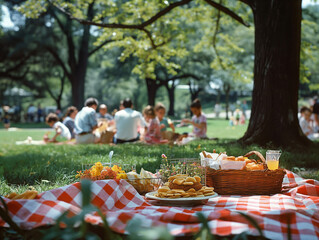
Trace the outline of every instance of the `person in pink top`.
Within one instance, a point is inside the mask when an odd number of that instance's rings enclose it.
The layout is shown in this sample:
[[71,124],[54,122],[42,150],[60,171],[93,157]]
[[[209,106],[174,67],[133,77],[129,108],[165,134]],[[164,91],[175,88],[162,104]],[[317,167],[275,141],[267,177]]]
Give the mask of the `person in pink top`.
[[144,118],[147,124],[147,126],[145,130],[144,141],[149,144],[162,144],[167,143],[167,140],[162,140],[161,137],[161,132],[160,123],[158,119],[156,117],[155,111],[153,107],[149,105],[150,106],[145,107],[143,111]]
[[182,122],[192,124],[193,126],[193,130],[192,134],[194,137],[201,138],[207,138],[207,134],[206,136],[207,130],[207,122],[205,114],[202,113],[202,109],[201,104],[199,99],[195,99],[192,103],[190,107],[193,114],[193,116],[191,120],[189,119],[183,119]]

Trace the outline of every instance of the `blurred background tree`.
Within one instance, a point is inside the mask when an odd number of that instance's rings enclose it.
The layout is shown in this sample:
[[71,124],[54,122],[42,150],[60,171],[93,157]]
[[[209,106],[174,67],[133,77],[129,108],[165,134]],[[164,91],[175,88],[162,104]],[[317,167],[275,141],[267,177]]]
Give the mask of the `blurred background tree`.
[[[0,78],[3,93],[5,89],[16,84],[30,88],[39,97],[44,95],[47,99],[51,98],[60,109],[72,104],[81,107],[86,96],[96,96],[100,101],[109,105],[110,110],[118,108],[119,101],[125,97],[131,97],[136,108],[140,109],[147,104],[153,104],[158,101],[163,101],[168,107],[168,113],[173,116],[181,117],[191,100],[199,96],[203,100],[204,110],[211,111],[215,103],[221,102],[227,111],[230,103],[235,104],[238,99],[247,99],[250,106],[253,86],[253,70],[255,61],[255,84],[258,79],[266,81],[267,77],[258,78],[258,72],[265,68],[256,65],[256,55],[254,45],[254,24],[268,9],[259,10],[260,6],[253,0],[228,2],[198,1],[185,0],[177,1],[148,1],[147,5],[142,1],[87,1],[79,0],[70,2],[61,0],[55,1],[16,0],[3,2],[9,8],[12,20],[18,28],[3,30],[3,36],[19,34],[28,36],[22,44],[25,48],[21,54],[33,53],[15,74],[24,78],[20,82],[9,75]],[[316,93],[318,88],[318,53],[318,6],[308,5],[303,11],[300,68],[300,96],[309,97]],[[258,124],[246,134],[244,142],[254,141],[262,144],[277,139],[280,146],[287,138],[281,132],[279,137],[274,134],[263,134],[261,130],[256,136],[256,127],[260,129]],[[10,60],[7,54],[0,64],[0,72],[6,72],[9,66],[15,67],[15,59]],[[295,132],[296,142],[303,142],[295,121],[291,129],[284,132]],[[259,107],[251,113],[255,116],[268,109]],[[295,97],[292,101],[295,120],[297,115]],[[260,89],[256,95],[257,99],[266,99]],[[297,90],[292,95],[298,95],[298,85],[295,80],[294,86]],[[34,19],[24,18],[17,10]],[[278,119],[287,114],[278,110],[280,115]],[[16,51],[13,41],[11,51]],[[270,109],[267,114],[271,114],[275,109]],[[28,87],[28,81],[35,85]],[[295,6],[301,6],[300,0]],[[244,27],[249,23],[251,28]],[[20,55],[19,60],[25,59]]]

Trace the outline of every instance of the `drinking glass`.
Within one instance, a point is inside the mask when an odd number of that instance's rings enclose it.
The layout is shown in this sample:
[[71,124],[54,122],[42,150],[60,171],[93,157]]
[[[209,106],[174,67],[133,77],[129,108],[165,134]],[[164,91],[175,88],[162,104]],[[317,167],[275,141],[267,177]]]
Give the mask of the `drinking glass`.
[[279,150],[268,150],[266,153],[266,160],[267,166],[269,170],[274,170],[278,169],[279,165],[279,159],[281,155],[281,151]]

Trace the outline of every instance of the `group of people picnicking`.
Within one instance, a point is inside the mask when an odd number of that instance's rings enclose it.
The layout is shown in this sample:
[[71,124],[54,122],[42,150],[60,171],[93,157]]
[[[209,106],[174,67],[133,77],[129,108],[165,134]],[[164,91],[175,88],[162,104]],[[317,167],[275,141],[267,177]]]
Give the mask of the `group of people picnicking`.
[[193,114],[192,119],[183,119],[181,123],[194,125],[192,133],[179,134],[175,133],[175,127],[173,123],[169,118],[165,117],[166,109],[162,103],[158,103],[155,107],[151,106],[146,106],[143,111],[143,114],[133,109],[133,102],[128,98],[124,99],[120,104],[119,111],[113,112],[113,116],[107,112],[107,107],[104,103],[99,106],[97,99],[93,98],[89,98],[85,101],[85,105],[79,112],[73,105],[67,109],[65,118],[61,122],[56,113],[50,113],[46,118],[46,123],[55,130],[54,136],[50,139],[47,134],[43,137],[45,142],[58,142],[58,137],[63,141],[76,140],[70,141],[77,144],[103,143],[102,137],[106,132],[111,133],[112,139],[107,143],[113,143],[118,144],[141,141],[150,144],[163,144],[172,143],[172,141],[181,142],[188,142],[184,139],[207,138],[207,123],[205,114],[203,114],[201,104],[198,99],[194,100],[190,107]]
[[300,108],[300,112],[299,123],[301,128],[303,132],[310,140],[314,140],[319,139],[319,102],[317,97],[314,97],[313,101],[310,105],[310,107],[304,106]]
[[[197,99],[192,102],[190,109],[193,114],[192,119],[183,119],[179,125],[189,124],[193,125],[193,130],[191,134],[186,133],[180,134],[175,133],[175,127],[173,123],[169,118],[165,117],[166,109],[162,103],[158,103],[155,107],[151,106],[144,107],[143,113],[134,110],[132,101],[128,98],[120,102],[119,110],[114,110],[110,115],[105,104],[99,105],[95,98],[90,98],[85,101],[85,105],[79,112],[76,107],[72,106],[68,108],[62,121],[60,115],[56,113],[51,113],[46,116],[46,123],[55,130],[55,134],[50,139],[47,133],[43,139],[46,142],[56,142],[72,140],[71,143],[85,144],[86,143],[103,143],[103,133],[108,132],[111,137],[110,143],[121,144],[121,143],[141,141],[150,144],[161,144],[170,143],[173,141],[186,143],[190,140],[197,138],[207,139],[207,122],[205,114],[203,113],[200,101]],[[301,107],[300,112],[299,123],[302,131],[309,139],[314,140],[319,139],[319,102],[317,97],[315,97],[309,107],[305,106]],[[1,115],[5,128],[10,128],[10,121],[7,115],[8,109],[4,106]],[[239,116],[239,110],[236,118],[231,118],[230,125],[242,124],[246,121]]]

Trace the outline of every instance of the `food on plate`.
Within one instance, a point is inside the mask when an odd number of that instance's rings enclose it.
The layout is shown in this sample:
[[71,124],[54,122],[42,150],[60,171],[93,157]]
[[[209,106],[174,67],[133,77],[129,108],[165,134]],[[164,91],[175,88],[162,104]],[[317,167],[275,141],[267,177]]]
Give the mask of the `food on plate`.
[[168,180],[169,184],[169,188],[174,189],[181,189],[185,191],[190,190],[188,189],[194,188],[196,191],[202,188],[202,186],[200,182],[200,177],[196,176],[196,178],[194,177],[190,177],[186,174],[177,174],[179,175],[171,176]]
[[14,192],[6,196],[6,198],[8,198],[12,200],[21,199],[35,199],[37,197],[38,193],[37,191],[33,190],[28,190],[21,194],[18,194]]
[[156,197],[165,198],[177,198],[198,197],[202,197],[214,195],[214,188],[210,187],[202,186],[200,182],[201,178],[198,176],[191,177],[186,174],[177,174],[179,175],[172,176],[170,177],[168,182],[164,184],[164,186],[158,189],[157,193],[155,195]]

